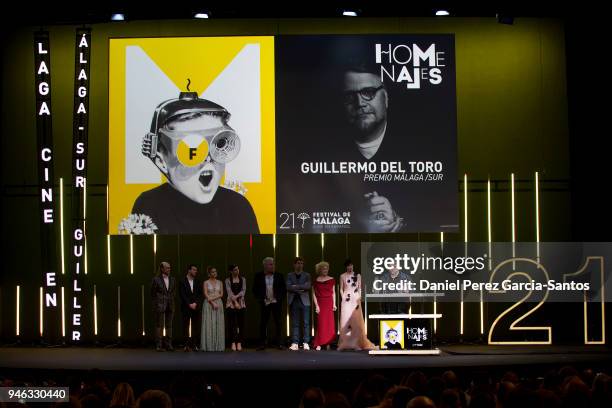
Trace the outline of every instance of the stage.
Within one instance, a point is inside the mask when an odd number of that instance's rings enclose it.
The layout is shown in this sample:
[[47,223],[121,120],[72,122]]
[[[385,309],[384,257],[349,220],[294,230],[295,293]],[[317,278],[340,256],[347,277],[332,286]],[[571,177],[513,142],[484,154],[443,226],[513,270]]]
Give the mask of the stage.
[[108,371],[224,371],[247,370],[266,371],[353,370],[408,369],[486,367],[504,367],[534,365],[582,365],[601,368],[612,367],[612,354],[610,348],[598,346],[585,347],[567,346],[514,346],[510,347],[471,345],[440,346],[441,354],[436,356],[372,356],[366,352],[265,350],[257,351],[251,349],[241,352],[184,352],[178,349],[173,352],[157,352],[153,349],[137,348],[104,348],[68,347],[60,348],[38,347],[0,347],[0,369],[4,371],[14,369],[50,369],[82,370],[97,369]]

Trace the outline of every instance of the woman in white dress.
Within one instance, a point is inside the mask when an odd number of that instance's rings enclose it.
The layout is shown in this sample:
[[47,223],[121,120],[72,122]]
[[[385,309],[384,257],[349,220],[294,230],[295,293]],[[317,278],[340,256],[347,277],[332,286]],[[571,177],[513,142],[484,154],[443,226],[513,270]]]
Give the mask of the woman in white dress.
[[340,277],[340,290],[341,302],[340,325],[340,333],[339,337],[338,350],[371,350],[376,348],[374,344],[367,339],[363,314],[361,304],[361,275],[353,270],[353,264],[350,259],[345,262],[345,271]]

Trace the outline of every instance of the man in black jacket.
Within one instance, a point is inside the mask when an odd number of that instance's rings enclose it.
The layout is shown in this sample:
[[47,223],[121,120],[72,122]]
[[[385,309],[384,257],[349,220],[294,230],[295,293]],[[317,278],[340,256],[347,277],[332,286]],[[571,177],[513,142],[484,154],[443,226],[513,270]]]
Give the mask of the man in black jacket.
[[151,296],[155,327],[156,351],[163,351],[162,344],[162,338],[163,328],[165,328],[166,339],[165,346],[168,351],[173,351],[172,340],[172,327],[174,307],[174,301],[176,289],[175,277],[170,276],[171,267],[168,262],[162,262],[159,267],[159,274],[153,278],[151,286]]
[[274,259],[270,257],[263,258],[263,271],[257,273],[254,278],[253,293],[260,305],[260,344],[257,350],[264,350],[268,342],[267,325],[271,315],[273,319],[277,336],[277,345],[279,349],[283,348],[282,336],[281,317],[283,309],[283,302],[286,296],[286,285],[284,277],[279,273],[275,271]]
[[197,350],[197,342],[193,340],[199,332],[201,299],[202,287],[200,283],[196,278],[199,269],[193,264],[188,266],[186,275],[181,281],[179,285],[179,294],[181,301],[181,308],[183,327],[183,337],[185,341],[184,351],[188,351]]

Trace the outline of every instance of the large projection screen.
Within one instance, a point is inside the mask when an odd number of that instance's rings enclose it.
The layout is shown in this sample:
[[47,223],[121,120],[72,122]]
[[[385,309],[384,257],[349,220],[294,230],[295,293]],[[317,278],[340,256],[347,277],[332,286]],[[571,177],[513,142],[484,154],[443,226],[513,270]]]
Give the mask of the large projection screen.
[[[160,234],[228,233],[271,233],[275,232],[274,37],[188,37],[184,38],[135,38],[110,40],[109,115],[109,233]],[[146,134],[155,134],[157,141],[157,151],[151,155],[142,154]],[[195,92],[187,98],[180,99],[179,92]]]
[[456,106],[454,42],[453,35],[375,35],[337,36],[281,36],[276,39],[277,161],[277,227],[279,232],[340,233],[436,232],[457,230],[457,185]]
[[109,234],[361,233],[457,231],[457,164],[454,36],[450,35],[338,35],[334,36],[127,38],[110,39],[109,80]]

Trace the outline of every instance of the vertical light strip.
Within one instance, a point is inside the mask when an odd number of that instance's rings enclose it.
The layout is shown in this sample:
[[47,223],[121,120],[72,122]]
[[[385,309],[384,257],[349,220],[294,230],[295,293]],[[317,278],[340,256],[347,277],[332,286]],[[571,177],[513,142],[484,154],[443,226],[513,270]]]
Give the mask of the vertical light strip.
[[367,302],[365,302],[365,319],[365,323],[364,330],[367,337],[368,331],[368,317],[367,306]]
[[314,319],[313,312],[314,314],[314,310],[311,306],[310,311],[311,309],[311,317],[310,315],[311,321],[311,338],[314,339],[315,334],[314,323]]
[[467,180],[467,174],[464,174],[464,242],[467,243],[468,241],[468,201]]
[[62,333],[62,337],[66,337],[65,315],[65,289],[62,285],[61,290],[61,321],[62,327],[61,325]]
[[111,248],[110,235],[107,235],[107,267],[108,275],[112,274],[111,273]]
[[[436,314],[437,312],[437,300],[436,296],[434,296],[433,305],[433,313]],[[441,232],[440,235],[440,241],[442,249],[443,249],[444,243],[444,232]],[[433,320],[434,330],[434,335],[437,331],[437,320],[435,317]]]
[[[340,287],[341,283],[338,283],[336,287],[336,283],[334,286],[335,291],[336,297],[336,303],[337,305],[341,305],[340,291]],[[340,316],[341,316],[340,312],[341,312],[340,308],[338,308],[338,313],[336,313],[336,325],[337,331],[336,335],[339,336],[340,332]],[[348,233],[346,235],[348,238]],[[348,249],[347,252],[348,254]]]
[[[437,303],[434,296],[433,310],[433,314],[437,314]],[[437,318],[434,318],[433,320],[434,328],[433,326],[434,331],[434,335],[436,333],[437,329]]]
[[273,258],[276,258],[276,234],[272,234],[273,242],[272,241],[273,247]]
[[460,335],[463,336],[464,332],[464,309],[463,294],[463,290],[461,290],[460,312]]
[[87,242],[87,235],[85,231],[85,222],[84,220],[84,232],[85,232],[84,237],[84,274],[87,275],[88,271],[88,261]]
[[[512,227],[511,233],[512,237],[512,257],[515,258],[516,256],[516,248],[515,244],[516,240],[515,221],[515,182],[514,173],[511,173],[511,221]],[[513,261],[513,271],[515,268],[515,261]]]
[[[295,257],[299,256],[299,233],[295,233]],[[289,314],[289,308],[288,306],[286,313],[286,330],[287,336],[290,336]],[[274,236],[274,248],[275,246],[275,234]]]
[[[487,181],[487,231],[488,249],[488,253],[489,273],[492,268],[492,222],[491,199],[491,187],[490,176]],[[484,334],[484,312],[483,293],[481,289],[480,294],[480,305],[481,335]]]
[[492,220],[491,207],[491,184],[490,179],[488,179],[487,184],[487,222],[488,242],[491,243],[492,241],[492,225],[491,218]]
[[298,257],[299,255],[299,233],[296,233],[295,236],[295,256]]
[[145,336],[145,315],[144,306],[145,302],[144,295],[145,297],[144,290],[144,285],[141,285],[141,307],[142,327],[142,335]]
[[133,234],[130,234],[130,274],[133,275],[134,271],[133,252]]
[[583,296],[584,297],[583,306],[583,312],[584,316],[583,317],[584,340],[584,344],[588,344],[589,343],[588,336],[588,323],[587,304],[587,300],[586,291]]
[[484,311],[483,292],[481,288],[480,293],[480,300],[479,304],[480,308],[480,334],[483,335],[484,333]]
[[488,246],[489,270],[493,269],[492,268],[492,222],[491,199],[491,188],[490,177],[487,182],[487,224]]
[[540,257],[540,222],[539,199],[539,172],[535,171],[535,209],[536,215],[535,213],[536,223],[536,246],[538,262]]
[[97,305],[97,289],[95,283],[93,288],[94,292],[93,300],[94,318],[94,336],[98,336],[98,324]]
[[601,278],[601,299],[602,299],[600,303],[601,305],[601,321],[602,337],[601,344],[606,344],[606,334],[605,313],[605,307],[606,303],[604,299],[606,299],[605,296],[605,292],[604,277],[602,273]]
[[[467,178],[467,174],[464,174],[464,239],[465,249],[467,253],[468,231],[468,195]],[[463,287],[462,285],[460,295],[460,335],[463,336],[464,332],[464,312]]]
[[87,218],[86,213],[87,215],[87,205],[86,207],[87,201],[87,179],[85,178],[83,185],[83,215],[84,223]]
[[[315,335],[314,326],[314,308],[312,307],[310,308],[311,330],[311,336],[313,339]],[[322,233],[321,234],[321,261],[325,260],[324,259],[325,236],[325,235],[326,234]],[[310,295],[311,299],[311,305],[314,304],[312,299],[312,295]]]
[[18,284],[16,287],[16,336],[20,336],[20,287]]
[[[515,180],[514,173],[512,173],[511,176],[511,214],[512,232],[511,230],[512,236],[512,242],[514,243],[516,242],[515,221]],[[514,252],[513,255],[514,257]]]
[[324,256],[325,238],[325,234],[323,233],[321,233],[321,260],[324,260]]
[[121,297],[120,286],[118,286],[117,289],[117,309],[118,313],[117,326],[117,334],[120,339],[121,335]]
[[65,273],[65,255],[64,226],[64,208],[63,203],[64,199],[63,186],[63,178],[60,178],[60,233],[61,263],[61,272],[63,276]]
[[44,327],[44,322],[43,301],[43,289],[41,286],[39,289],[39,321],[40,319],[39,325],[39,329],[41,339],[43,337]]
[[157,247],[157,236],[158,235],[154,234],[153,245],[153,249],[154,255],[156,255]]

